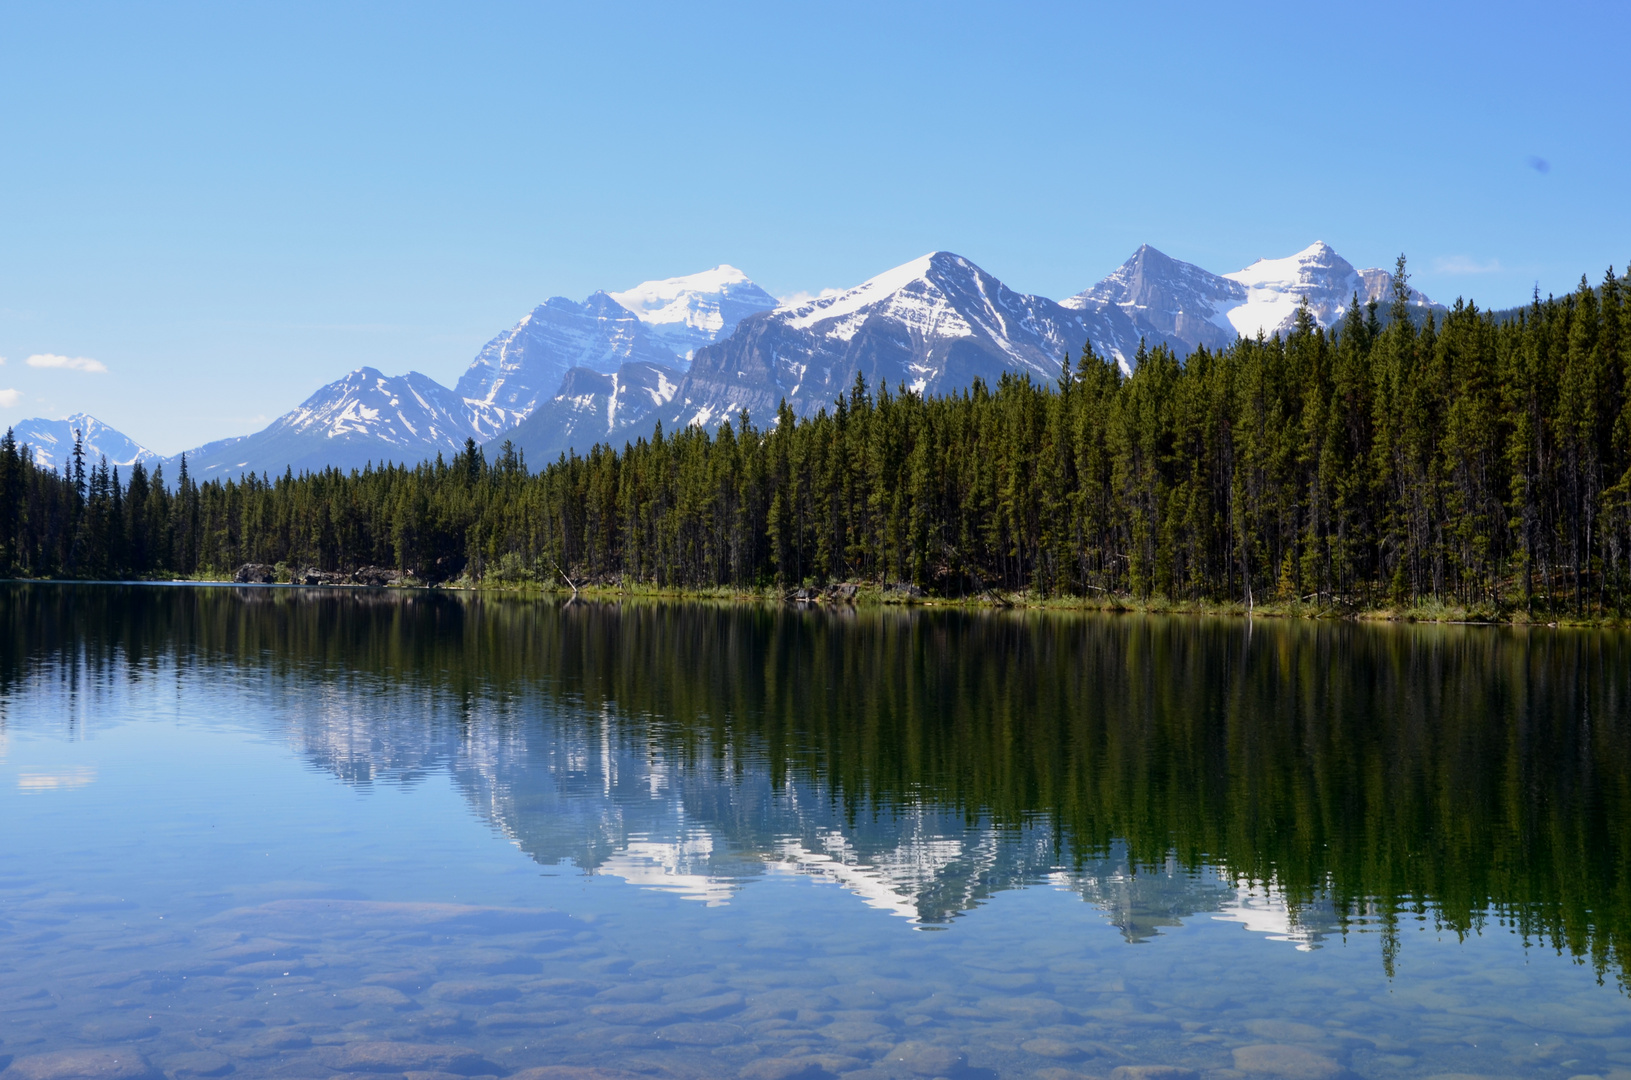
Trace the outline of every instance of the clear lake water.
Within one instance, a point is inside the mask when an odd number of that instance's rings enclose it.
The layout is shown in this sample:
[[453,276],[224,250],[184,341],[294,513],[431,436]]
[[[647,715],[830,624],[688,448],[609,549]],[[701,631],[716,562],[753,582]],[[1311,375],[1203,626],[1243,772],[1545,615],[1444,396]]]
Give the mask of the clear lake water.
[[567,603],[498,596],[332,589],[0,584],[0,1066],[0,1080],[255,1078],[886,1078],[1479,1077],[1631,1077],[1631,637],[1626,632],[909,609],[802,609],[684,603]]

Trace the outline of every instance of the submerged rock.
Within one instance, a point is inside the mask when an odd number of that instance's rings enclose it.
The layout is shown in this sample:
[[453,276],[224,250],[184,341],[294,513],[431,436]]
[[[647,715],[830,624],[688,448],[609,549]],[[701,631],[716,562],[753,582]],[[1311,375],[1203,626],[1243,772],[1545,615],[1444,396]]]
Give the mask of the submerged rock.
[[750,1063],[742,1069],[739,1075],[745,1080],[822,1080],[832,1074],[815,1058],[789,1058],[762,1058]]
[[1295,1043],[1316,1044],[1329,1041],[1332,1037],[1333,1032],[1305,1023],[1281,1019],[1261,1019],[1247,1022],[1244,1026],[1247,1031],[1261,1038],[1270,1039],[1280,1043]]
[[921,1076],[943,1076],[958,1070],[967,1064],[966,1054],[949,1047],[909,1041],[898,1046],[887,1055],[886,1062],[900,1066]]
[[1021,1044],[1021,1049],[1029,1053],[1056,1059],[1065,1060],[1084,1056],[1083,1052],[1078,1046],[1055,1038],[1041,1037],[1031,1039]]
[[1110,1080],[1198,1080],[1199,1075],[1195,1070],[1179,1066],[1155,1064],[1156,1065],[1126,1065],[1115,1068],[1110,1075]]
[[1233,1052],[1235,1067],[1242,1072],[1291,1080],[1338,1080],[1349,1075],[1348,1071],[1331,1058],[1304,1047],[1266,1044],[1235,1048]]
[[677,1012],[688,1017],[699,1019],[708,1019],[727,1015],[740,1011],[744,1005],[744,998],[742,994],[734,992],[724,993],[673,1001],[669,1003]]
[[235,1065],[226,1055],[210,1050],[195,1050],[164,1056],[160,1060],[165,1070],[179,1080],[194,1077],[214,1078],[224,1076],[234,1071]]
[[150,1023],[138,1020],[115,1019],[87,1024],[80,1031],[87,1042],[123,1044],[148,1039],[159,1034],[161,1028]]
[[837,1042],[861,1044],[880,1038],[887,1038],[892,1034],[891,1029],[884,1025],[869,1021],[859,1020],[839,1020],[825,1025],[821,1030],[822,1035]]
[[517,987],[505,983],[466,981],[444,981],[433,984],[429,990],[432,995],[444,1000],[465,1004],[495,1004],[500,1002],[517,1000],[521,995]]
[[608,1024],[644,1026],[652,1027],[677,1021],[681,1014],[670,1006],[655,1004],[600,1004],[588,1007],[584,1012]]
[[14,1060],[6,1074],[7,1080],[162,1080],[162,1075],[139,1054],[130,1050],[91,1049],[63,1051],[34,1055]]
[[510,1075],[506,1080],[650,1080],[639,1074],[588,1066],[566,1065],[551,1065],[524,1070]]
[[671,1043],[700,1046],[722,1046],[738,1041],[746,1034],[741,1027],[733,1024],[701,1021],[670,1024],[658,1029],[655,1035]]
[[465,1076],[503,1073],[502,1069],[485,1060],[473,1050],[455,1046],[386,1042],[364,1042],[329,1049],[321,1055],[324,1065],[339,1072],[374,1072],[401,1073],[410,1071],[455,1073]]
[[268,1056],[283,1051],[303,1049],[311,1046],[312,1040],[306,1032],[295,1028],[274,1028],[266,1031],[250,1040],[250,1045],[259,1052],[257,1056]]
[[518,1013],[514,1012],[494,1012],[483,1015],[477,1022],[478,1028],[485,1032],[529,1031],[566,1024],[578,1018],[578,1013],[562,1010]]
[[336,995],[335,1007],[358,1006],[383,1007],[399,1010],[413,1009],[417,1007],[416,1003],[407,995],[400,990],[384,985],[356,987],[340,991]]

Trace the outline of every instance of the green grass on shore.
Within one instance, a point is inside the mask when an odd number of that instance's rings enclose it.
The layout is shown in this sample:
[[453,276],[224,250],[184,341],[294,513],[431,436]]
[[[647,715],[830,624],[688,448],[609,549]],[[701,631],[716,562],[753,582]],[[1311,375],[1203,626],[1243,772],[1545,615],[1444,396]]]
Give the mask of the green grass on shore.
[[[1199,600],[1108,594],[1064,596],[1024,592],[989,591],[965,596],[914,595],[874,583],[854,583],[854,596],[838,600],[829,589],[810,589],[819,598],[812,602],[821,607],[873,606],[1055,611],[1388,622],[1594,627],[1631,627],[1631,617],[1617,612],[1553,612],[1516,605],[1467,605],[1431,599],[1403,605],[1367,606],[1304,599],[1260,602]],[[579,598],[598,601],[677,600],[780,605],[792,601],[797,590],[779,586],[683,588],[643,582],[619,584],[583,584],[575,590]],[[434,587],[459,592],[559,599],[574,596],[574,590],[563,582],[475,580],[463,577]],[[232,584],[231,575],[203,572],[188,578],[151,578],[146,581],[203,584]],[[427,588],[426,584],[410,579],[393,588]]]
[[[873,584],[857,584],[853,598],[836,601],[828,590],[817,590],[819,606],[909,606],[980,609],[1016,608],[1038,610],[1209,616],[1458,624],[1631,627],[1631,619],[1617,612],[1550,613],[1517,606],[1467,605],[1430,599],[1411,604],[1373,607],[1304,600],[1256,602],[1249,607],[1244,601],[1175,600],[1160,596],[1143,597],[1115,594],[1080,596],[1046,596],[1034,593],[990,591],[971,596],[914,596]],[[797,590],[774,586],[691,589],[656,585],[648,582],[633,582],[623,585],[590,584],[577,587],[578,597],[596,600],[675,599],[774,604],[787,603]],[[446,587],[476,591],[561,596],[573,596],[573,590],[564,584],[475,582],[463,579]]]

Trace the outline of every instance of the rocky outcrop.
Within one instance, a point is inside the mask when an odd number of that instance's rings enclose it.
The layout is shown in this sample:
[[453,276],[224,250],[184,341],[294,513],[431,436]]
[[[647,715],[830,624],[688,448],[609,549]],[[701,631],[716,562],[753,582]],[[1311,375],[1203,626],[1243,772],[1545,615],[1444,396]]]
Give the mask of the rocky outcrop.
[[294,571],[291,575],[293,583],[310,586],[337,586],[350,585],[380,587],[404,584],[408,577],[402,571],[376,566],[364,566],[351,571],[328,571],[312,568]]
[[325,570],[313,567],[286,571],[268,564],[245,563],[236,570],[232,579],[236,584],[273,584],[281,582],[289,584],[313,586],[337,586],[350,585],[380,587],[405,584],[412,576],[397,569],[375,566],[363,566],[351,571]]

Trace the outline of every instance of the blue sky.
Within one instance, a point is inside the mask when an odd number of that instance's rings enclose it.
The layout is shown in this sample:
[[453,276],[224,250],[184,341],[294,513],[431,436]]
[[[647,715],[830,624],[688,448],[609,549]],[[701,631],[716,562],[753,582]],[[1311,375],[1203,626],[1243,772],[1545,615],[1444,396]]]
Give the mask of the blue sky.
[[[355,366],[422,371],[450,385],[485,341],[549,295],[582,296],[730,262],[777,295],[847,285],[933,249],[956,250],[1020,290],[1061,298],[1094,283],[1144,242],[1221,273],[1325,239],[1356,265],[1387,265],[1402,250],[1428,295],[1506,307],[1631,259],[1631,139],[1623,103],[1630,9],[1617,5],[872,3],[457,5],[0,4],[0,392],[0,424],[85,410],[163,453],[255,429]],[[29,366],[31,355],[95,361],[88,365]]]

